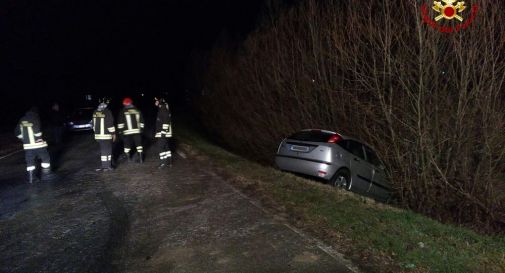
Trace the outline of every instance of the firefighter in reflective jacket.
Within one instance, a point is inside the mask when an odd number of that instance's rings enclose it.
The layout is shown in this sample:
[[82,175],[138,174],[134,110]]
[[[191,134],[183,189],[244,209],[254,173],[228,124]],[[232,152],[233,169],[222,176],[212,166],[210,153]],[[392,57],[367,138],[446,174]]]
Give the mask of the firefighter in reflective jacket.
[[101,168],[95,169],[98,171],[109,171],[113,170],[112,165],[112,144],[115,139],[115,130],[113,117],[111,111],[107,108],[109,101],[105,99],[102,99],[93,114],[93,128],[95,135],[95,140],[99,143],[101,156]]
[[15,135],[22,140],[25,153],[25,157],[27,165],[28,178],[28,182],[32,183],[38,180],[35,174],[36,166],[36,159],[40,157],[41,161],[42,173],[45,175],[50,173],[50,158],[47,149],[47,144],[42,137],[41,126],[37,108],[33,107],[19,120],[18,125],[15,130]]
[[130,152],[134,147],[138,154],[140,164],[143,163],[143,150],[141,134],[144,128],[144,120],[142,115],[140,111],[133,105],[133,101],[129,98],[124,98],[123,103],[124,107],[120,114],[118,118],[118,129],[123,136],[124,146],[124,152],[129,161],[131,161]]
[[158,108],[156,123],[156,127],[155,138],[157,139],[157,143],[159,152],[159,156],[161,161],[159,167],[160,168],[166,167],[168,162],[171,167],[172,159],[172,155],[170,149],[170,140],[172,136],[172,132],[171,115],[168,104],[166,102],[163,98],[155,98],[155,104]]

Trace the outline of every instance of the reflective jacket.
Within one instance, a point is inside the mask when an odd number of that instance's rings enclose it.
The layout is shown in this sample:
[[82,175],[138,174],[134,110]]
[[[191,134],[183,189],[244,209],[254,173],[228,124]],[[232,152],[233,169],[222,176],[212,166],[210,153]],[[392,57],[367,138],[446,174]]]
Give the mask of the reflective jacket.
[[40,123],[40,119],[37,113],[30,111],[25,114],[25,116],[21,118],[15,130],[15,135],[23,141],[23,147],[25,150],[36,149],[47,147],[47,143],[42,139],[42,135]]
[[112,139],[112,136],[115,132],[113,117],[111,111],[106,108],[102,110],[96,110],[93,114],[93,129],[95,133],[95,140],[108,140]]
[[168,109],[164,106],[158,108],[158,112],[156,122],[156,132],[155,137],[158,138],[167,137],[172,137],[171,115]]
[[123,135],[127,135],[140,134],[144,127],[144,121],[143,117],[141,113],[137,108],[133,106],[128,106],[124,107],[120,114],[118,118],[118,129]]

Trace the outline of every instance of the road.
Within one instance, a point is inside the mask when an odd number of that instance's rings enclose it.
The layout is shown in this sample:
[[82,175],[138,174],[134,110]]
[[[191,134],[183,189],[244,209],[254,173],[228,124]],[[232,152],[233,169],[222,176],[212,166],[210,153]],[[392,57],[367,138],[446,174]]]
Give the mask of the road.
[[158,170],[155,152],[148,149],[145,164],[122,162],[114,172],[104,173],[94,172],[99,163],[98,145],[94,142],[91,135],[74,136],[60,151],[52,150],[54,163],[57,167],[56,177],[30,186],[24,181],[25,167],[22,152],[0,160],[0,272],[254,272],[327,272],[346,273],[351,272],[333,252],[317,241],[290,226],[281,219],[264,211],[261,207],[243,195],[208,168],[177,155],[171,168]]

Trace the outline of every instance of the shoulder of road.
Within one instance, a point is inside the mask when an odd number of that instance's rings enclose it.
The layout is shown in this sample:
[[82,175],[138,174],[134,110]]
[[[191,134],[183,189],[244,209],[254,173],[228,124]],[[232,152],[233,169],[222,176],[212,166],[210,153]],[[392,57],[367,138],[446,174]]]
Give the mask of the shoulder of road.
[[178,126],[177,136],[180,143],[179,149],[192,160],[194,165],[209,165],[242,193],[272,214],[285,220],[294,227],[320,240],[355,263],[366,272],[505,272],[505,237],[480,235],[466,228],[444,224],[411,211],[388,205],[339,189],[277,170],[271,167],[258,164],[230,152],[212,143],[192,129]]

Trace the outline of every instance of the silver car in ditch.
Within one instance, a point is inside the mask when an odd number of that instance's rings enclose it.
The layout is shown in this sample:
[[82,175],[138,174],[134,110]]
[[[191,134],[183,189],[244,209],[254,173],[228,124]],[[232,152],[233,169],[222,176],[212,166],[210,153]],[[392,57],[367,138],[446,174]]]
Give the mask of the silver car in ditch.
[[384,166],[373,150],[367,145],[356,139],[345,136],[332,131],[313,129],[307,129],[298,132],[284,139],[280,144],[275,158],[275,162],[278,168],[282,170],[321,178],[327,181],[334,186],[343,187],[354,192],[373,197],[380,200],[389,200],[391,193],[391,188],[389,183],[386,178]]

